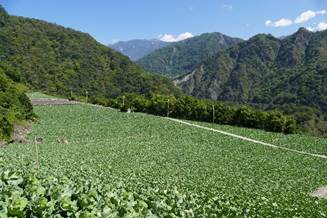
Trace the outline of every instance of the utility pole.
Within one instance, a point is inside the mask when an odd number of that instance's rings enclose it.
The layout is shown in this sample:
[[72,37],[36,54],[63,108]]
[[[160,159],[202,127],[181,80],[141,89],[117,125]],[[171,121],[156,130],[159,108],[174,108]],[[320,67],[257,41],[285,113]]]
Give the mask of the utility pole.
[[170,99],[168,99],[167,104],[167,117],[169,117],[170,113]]
[[122,99],[123,99],[123,103],[122,107],[124,108],[125,102],[125,96],[123,96]]

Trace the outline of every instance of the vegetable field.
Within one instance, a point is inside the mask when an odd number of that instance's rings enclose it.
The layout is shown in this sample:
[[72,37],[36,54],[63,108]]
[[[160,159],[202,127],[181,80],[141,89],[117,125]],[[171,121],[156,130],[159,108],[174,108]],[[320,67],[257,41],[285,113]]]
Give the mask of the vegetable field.
[[[0,150],[0,217],[124,217],[223,217],[327,217],[327,200],[309,197],[309,193],[322,186],[327,185],[327,160],[270,148],[200,129],[172,122],[164,118],[141,114],[128,114],[102,108],[82,105],[65,105],[63,106],[35,106],[35,112],[40,118],[39,123],[34,124],[32,132],[28,137],[31,143],[27,145],[14,144]],[[212,125],[211,127],[228,131],[306,151],[326,154],[327,140],[295,135],[286,136],[278,134],[226,126]],[[43,141],[38,144],[31,142],[40,137]]]

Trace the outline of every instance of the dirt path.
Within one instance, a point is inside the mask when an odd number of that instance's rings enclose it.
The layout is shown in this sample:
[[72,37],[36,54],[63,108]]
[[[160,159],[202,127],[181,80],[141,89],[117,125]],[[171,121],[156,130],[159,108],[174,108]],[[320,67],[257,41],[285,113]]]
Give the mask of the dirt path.
[[69,105],[80,104],[80,102],[74,101],[70,101],[66,99],[32,99],[31,102],[34,106],[51,105]]
[[116,109],[109,107],[107,107],[99,105],[82,102],[74,101],[70,101],[66,99],[32,99],[31,102],[33,106],[43,106],[60,105],[85,105],[94,107],[99,108],[109,109],[112,110],[116,110]]
[[288,148],[287,147],[279,146],[268,143],[253,139],[245,137],[227,132],[215,129],[202,126],[194,124],[176,119],[166,117],[168,118],[165,118],[171,121],[186,125],[202,129],[218,133],[232,137],[258,144],[270,147],[276,149],[284,150],[287,151],[304,155],[316,157],[324,159],[327,159],[327,156],[323,155],[306,152]]

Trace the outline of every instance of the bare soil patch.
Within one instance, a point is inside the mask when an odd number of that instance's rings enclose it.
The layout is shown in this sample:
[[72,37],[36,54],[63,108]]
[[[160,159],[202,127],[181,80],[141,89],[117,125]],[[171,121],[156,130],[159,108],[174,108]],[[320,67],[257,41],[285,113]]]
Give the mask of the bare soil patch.
[[8,142],[4,141],[0,141],[0,148],[2,147],[6,147],[8,144],[13,143],[28,144],[29,141],[26,138],[26,137],[31,131],[31,127],[32,129],[31,123],[26,123],[28,124],[19,124],[21,125],[16,124],[14,127],[14,129],[11,141]]
[[315,197],[326,199],[327,199],[327,186],[323,186],[325,187],[321,187],[314,191],[315,192],[310,193],[310,196]]
[[31,102],[34,106],[40,106],[45,105],[43,106],[50,105],[71,105],[80,104],[79,102],[75,101],[70,101],[66,99],[32,99]]
[[28,143],[28,140],[26,138],[27,134],[31,132],[31,128],[32,128],[30,123],[29,123],[25,125],[15,125],[14,128],[13,137],[12,135],[13,142],[17,143],[26,144]]

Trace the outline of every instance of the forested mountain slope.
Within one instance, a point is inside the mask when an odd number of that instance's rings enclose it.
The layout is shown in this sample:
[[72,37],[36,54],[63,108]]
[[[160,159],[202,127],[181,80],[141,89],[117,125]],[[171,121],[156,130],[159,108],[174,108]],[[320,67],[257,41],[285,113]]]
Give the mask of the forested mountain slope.
[[[272,108],[277,107],[289,112],[296,111],[304,115],[309,117],[313,114],[320,116],[320,111],[327,114],[327,31],[313,33],[301,27],[296,33],[283,39],[279,39],[269,35],[260,34],[255,36],[247,41],[220,52],[202,63],[190,74],[175,80],[178,85],[188,93],[196,97],[260,105],[261,107]],[[310,125],[325,125],[321,128],[326,132],[327,124],[315,124],[313,120]],[[318,120],[324,121],[325,118],[317,117]]]
[[68,95],[71,91],[77,95],[84,95],[86,91],[92,96],[115,97],[124,92],[148,93],[157,92],[168,94],[178,92],[172,82],[165,78],[147,73],[128,59],[127,57],[99,43],[87,34],[53,24],[34,19],[12,16],[8,15],[6,11],[2,8],[0,12],[0,60],[9,64],[20,72],[23,78],[22,82],[34,89],[55,93],[62,95]]

